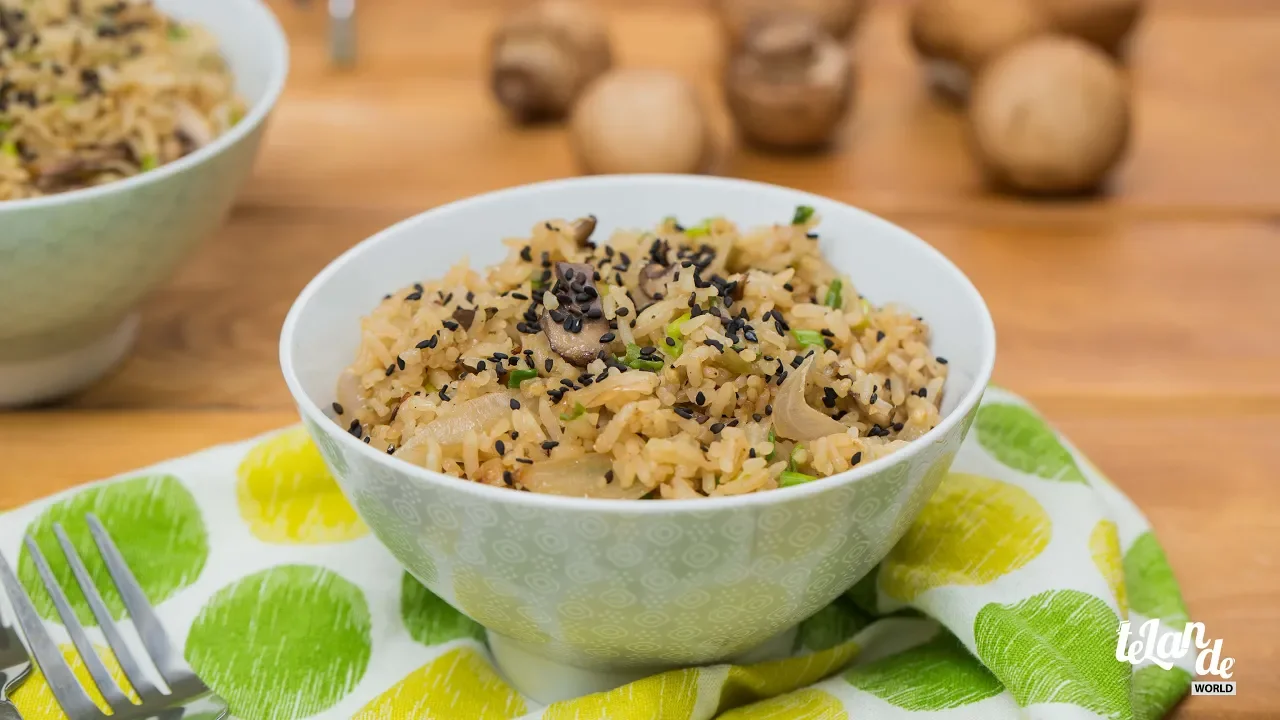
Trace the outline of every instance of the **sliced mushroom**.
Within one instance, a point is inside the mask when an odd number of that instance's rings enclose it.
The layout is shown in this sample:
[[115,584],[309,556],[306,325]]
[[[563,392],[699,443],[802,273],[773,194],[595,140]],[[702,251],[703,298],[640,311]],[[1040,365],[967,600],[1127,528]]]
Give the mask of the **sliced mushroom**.
[[589,243],[591,236],[595,230],[597,225],[597,218],[593,215],[589,215],[575,221],[571,226],[572,236],[578,246],[583,247]]
[[128,153],[118,145],[95,150],[79,151],[75,156],[38,161],[31,169],[37,187],[44,192],[50,192],[68,189],[81,185],[92,179],[95,174],[115,168],[118,164],[126,162]]
[[458,307],[452,314],[453,319],[459,323],[463,327],[469,329],[475,318],[476,312],[476,308],[466,308]]
[[649,263],[640,270],[637,285],[637,308],[641,310],[660,299],[667,283],[673,278],[678,266],[665,266],[658,263]]
[[211,143],[215,136],[214,131],[204,116],[188,103],[179,100],[175,105],[175,120],[178,131],[197,149]]
[[586,263],[557,262],[554,268],[558,281],[552,290],[560,304],[556,310],[544,312],[539,321],[552,349],[566,361],[578,367],[585,367],[604,351],[605,345],[599,340],[609,329],[608,321],[604,319],[598,291],[594,283],[595,267]]

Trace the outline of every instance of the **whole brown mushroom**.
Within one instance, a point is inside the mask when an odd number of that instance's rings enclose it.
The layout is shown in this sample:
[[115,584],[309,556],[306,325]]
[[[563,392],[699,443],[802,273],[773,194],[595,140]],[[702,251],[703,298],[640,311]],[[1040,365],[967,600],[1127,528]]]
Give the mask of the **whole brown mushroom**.
[[1125,80],[1112,60],[1096,47],[1076,38],[1052,35],[1034,39],[996,58],[984,69],[975,84],[968,113],[975,148],[991,178],[1012,189],[1031,194],[1078,193],[1096,188],[1121,158],[1126,148],[1130,124],[1129,99]]
[[854,83],[851,63],[847,52],[808,15],[791,15],[774,19],[753,29],[746,39],[743,49],[729,63],[725,82],[727,102],[739,130],[750,141],[763,146],[780,149],[805,149],[825,144],[848,113],[854,93]]
[[570,126],[573,147],[581,164],[590,173],[694,173],[704,171],[711,157],[711,143],[705,114],[694,88],[679,75],[660,70],[628,69],[611,71],[589,86],[574,108]]
[[913,45],[926,61],[926,69],[931,85],[956,100],[967,97],[971,78],[989,60],[1018,43],[1047,30],[1049,21],[1034,0],[920,0],[913,8],[910,18],[910,37]]
[[570,0],[542,0],[509,16],[496,31],[491,46],[491,88],[499,103],[519,122],[561,118],[568,114],[574,101],[588,84],[611,66],[612,58],[609,39],[603,22],[589,6]]
[[807,14],[813,16],[827,33],[837,40],[843,41],[853,32],[866,6],[866,0],[716,0],[720,19],[731,46],[736,47],[743,45],[753,25],[767,21],[776,15]]
[[1093,43],[1111,54],[1119,56],[1122,52],[1127,38],[1141,16],[1144,4],[1143,0],[1039,0],[1053,24],[1055,29],[1063,33],[1074,35]]

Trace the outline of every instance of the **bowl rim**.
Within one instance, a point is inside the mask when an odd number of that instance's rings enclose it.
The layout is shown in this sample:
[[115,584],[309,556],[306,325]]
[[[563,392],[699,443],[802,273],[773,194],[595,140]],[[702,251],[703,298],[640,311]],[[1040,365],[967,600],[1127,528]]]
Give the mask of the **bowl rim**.
[[[367,460],[420,482],[439,486],[442,491],[470,494],[474,499],[534,508],[620,513],[624,515],[693,513],[751,507],[793,501],[851,484],[912,458],[952,430],[977,406],[991,379],[996,354],[994,322],[982,296],[966,275],[948,257],[913,233],[874,214],[834,199],[793,188],[743,179],[689,175],[631,174],[581,177],[531,183],[459,199],[406,218],[356,244],[331,261],[303,289],[289,309],[281,331],[279,355],[283,376],[303,419],[317,424],[335,441],[346,446],[348,452],[362,453]],[[370,447],[343,430],[308,397],[294,371],[292,341],[304,310],[313,296],[357,256],[367,253],[405,230],[434,217],[464,211],[473,206],[499,202],[505,198],[580,185],[633,186],[638,183],[695,185],[716,184],[755,190],[781,191],[819,203],[836,203],[861,216],[865,222],[884,226],[933,256],[956,279],[961,290],[979,310],[982,356],[971,387],[950,414],[924,435],[894,453],[848,471],[795,486],[726,497],[664,500],[660,502],[634,502],[519,492],[472,482],[407,463]]]
[[19,200],[0,201],[0,213],[22,210],[36,209],[103,197],[160,182],[212,158],[238,142],[261,125],[281,96],[289,70],[290,58],[288,40],[276,16],[263,0],[219,0],[225,3],[234,3],[241,7],[246,16],[258,15],[254,21],[264,26],[271,39],[274,57],[264,93],[241,120],[211,143],[189,154],[155,169],[120,180],[92,187]]

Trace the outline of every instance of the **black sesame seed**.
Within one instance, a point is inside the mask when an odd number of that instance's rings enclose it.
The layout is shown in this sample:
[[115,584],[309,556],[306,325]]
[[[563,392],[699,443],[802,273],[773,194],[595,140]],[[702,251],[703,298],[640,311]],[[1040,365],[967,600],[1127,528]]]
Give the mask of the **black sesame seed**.
[[515,356],[514,356],[507,359],[508,366],[514,367],[519,364],[520,358]]
[[499,439],[495,443],[495,449],[499,455],[505,455],[505,445],[503,441]]
[[893,430],[899,432],[903,430],[904,424],[900,422],[897,422],[892,425]]
[[948,364],[948,360],[945,358],[940,356],[936,358],[936,361],[940,364],[944,365]]
[[548,357],[544,362],[544,367],[546,372],[551,372],[554,366],[554,362],[552,358]]
[[360,422],[358,419],[354,419],[349,426],[348,432],[358,438],[361,436],[362,427]]
[[709,429],[714,434],[719,434],[724,428],[726,424],[718,422],[711,425]]
[[416,301],[421,300],[422,296],[422,292],[416,291],[405,296],[405,301]]
[[510,401],[510,407],[513,411],[518,410],[522,407],[518,399],[512,398]]
[[512,292],[511,297],[515,298],[522,301],[529,300],[529,296],[519,292]]
[[687,419],[692,419],[693,415],[692,411],[687,408],[677,406],[673,408],[674,412],[681,417]]
[[593,319],[597,319],[602,317],[602,311],[600,307],[594,307],[589,308],[586,314],[588,318]]
[[615,340],[615,333],[611,332],[607,332],[599,338],[599,342],[604,343],[609,343]]
[[875,405],[878,401],[878,394],[874,392],[870,395],[868,405]]
[[504,483],[508,485],[514,485],[514,479],[513,474],[509,471],[503,471],[503,477]]
[[344,409],[342,405],[337,402],[332,402],[332,408],[336,414],[340,415],[344,414]]
[[824,328],[820,330],[820,334],[825,337],[834,337],[834,333],[830,329]]
[[434,343],[435,338],[434,337],[431,339],[418,342],[415,346],[418,349],[426,349],[432,347]]
[[754,447],[753,447],[749,449],[749,458],[756,458],[757,454],[756,451]]
[[570,388],[574,387],[574,382],[570,379],[566,378],[562,378],[559,382],[563,385]]
[[671,337],[666,337],[665,339],[665,343],[669,346],[674,347],[676,343],[675,339]]
[[486,369],[487,365],[484,360],[479,360],[476,365],[476,371],[483,371]]
[[891,378],[885,380],[884,386],[886,390],[891,390],[892,388],[892,383]]
[[455,331],[459,329],[459,324],[451,320],[445,320],[442,324],[444,327],[452,331]]
[[886,336],[886,334],[882,331],[877,331],[876,340],[878,342],[883,340]]
[[395,364],[391,364],[386,368],[385,375],[389,377],[394,373],[396,368]]
[[850,462],[851,466],[856,465],[861,461],[862,457],[862,451],[857,452],[851,457]]
[[657,352],[657,347],[650,345],[646,345],[641,348],[640,353],[643,355],[651,355]]
[[798,354],[791,362],[790,364],[792,368],[799,368],[803,363],[806,357]]
[[510,432],[511,439],[513,440],[517,440],[519,436],[519,432],[514,430]]
[[706,401],[705,395],[702,391],[698,391],[695,397],[695,402],[699,405],[705,405]]
[[553,449],[559,445],[559,442],[549,440],[541,443],[541,448],[544,450],[549,451]]
[[792,284],[790,283],[784,283],[783,288],[789,292],[793,292],[794,288]]
[[525,464],[533,464],[533,460],[528,458],[516,458],[516,461]]
[[767,404],[765,408],[765,415],[770,416],[773,414],[773,408],[771,404]]
[[614,471],[611,469],[606,472],[604,476],[607,482],[612,482],[614,479]]
[[626,306],[617,308],[616,313],[619,317],[626,317],[630,311]]
[[441,388],[438,393],[438,395],[442,402],[446,402],[450,401],[450,399],[446,392],[447,388]]
[[396,364],[399,370],[404,370],[406,366],[405,360],[401,357],[397,356],[396,360]]

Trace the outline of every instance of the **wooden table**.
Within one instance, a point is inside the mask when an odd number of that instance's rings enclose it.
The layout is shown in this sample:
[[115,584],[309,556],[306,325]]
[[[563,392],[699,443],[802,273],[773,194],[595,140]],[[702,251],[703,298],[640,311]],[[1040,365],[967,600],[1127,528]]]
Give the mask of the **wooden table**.
[[[1280,7],[1274,0],[1155,0],[1132,51],[1136,126],[1129,158],[1102,199],[1030,203],[989,194],[965,149],[962,117],[926,93],[905,40],[904,5],[885,0],[872,11],[855,41],[861,78],[856,116],[832,155],[783,159],[740,149],[723,155],[720,172],[819,192],[883,214],[928,239],[960,265],[985,295],[999,327],[997,381],[1030,398],[1147,512],[1167,550],[1193,613],[1236,659],[1237,698],[1189,698],[1178,718],[1280,718],[1280,519],[1280,479],[1269,456],[1280,447]],[[361,59],[355,72],[336,72],[326,64],[323,5],[272,1],[293,42],[293,71],[255,175],[223,229],[146,305],[140,345],[120,370],[74,399],[45,410],[0,415],[0,507],[293,421],[295,417],[276,363],[277,334],[287,307],[307,280],[338,253],[382,227],[431,206],[484,191],[577,173],[562,128],[517,129],[508,124],[486,93],[484,58],[487,36],[504,4],[490,0],[373,0],[360,6]],[[702,4],[679,0],[613,0],[609,16],[621,64],[673,68],[696,80],[724,131],[715,78],[721,55],[714,20]]]

